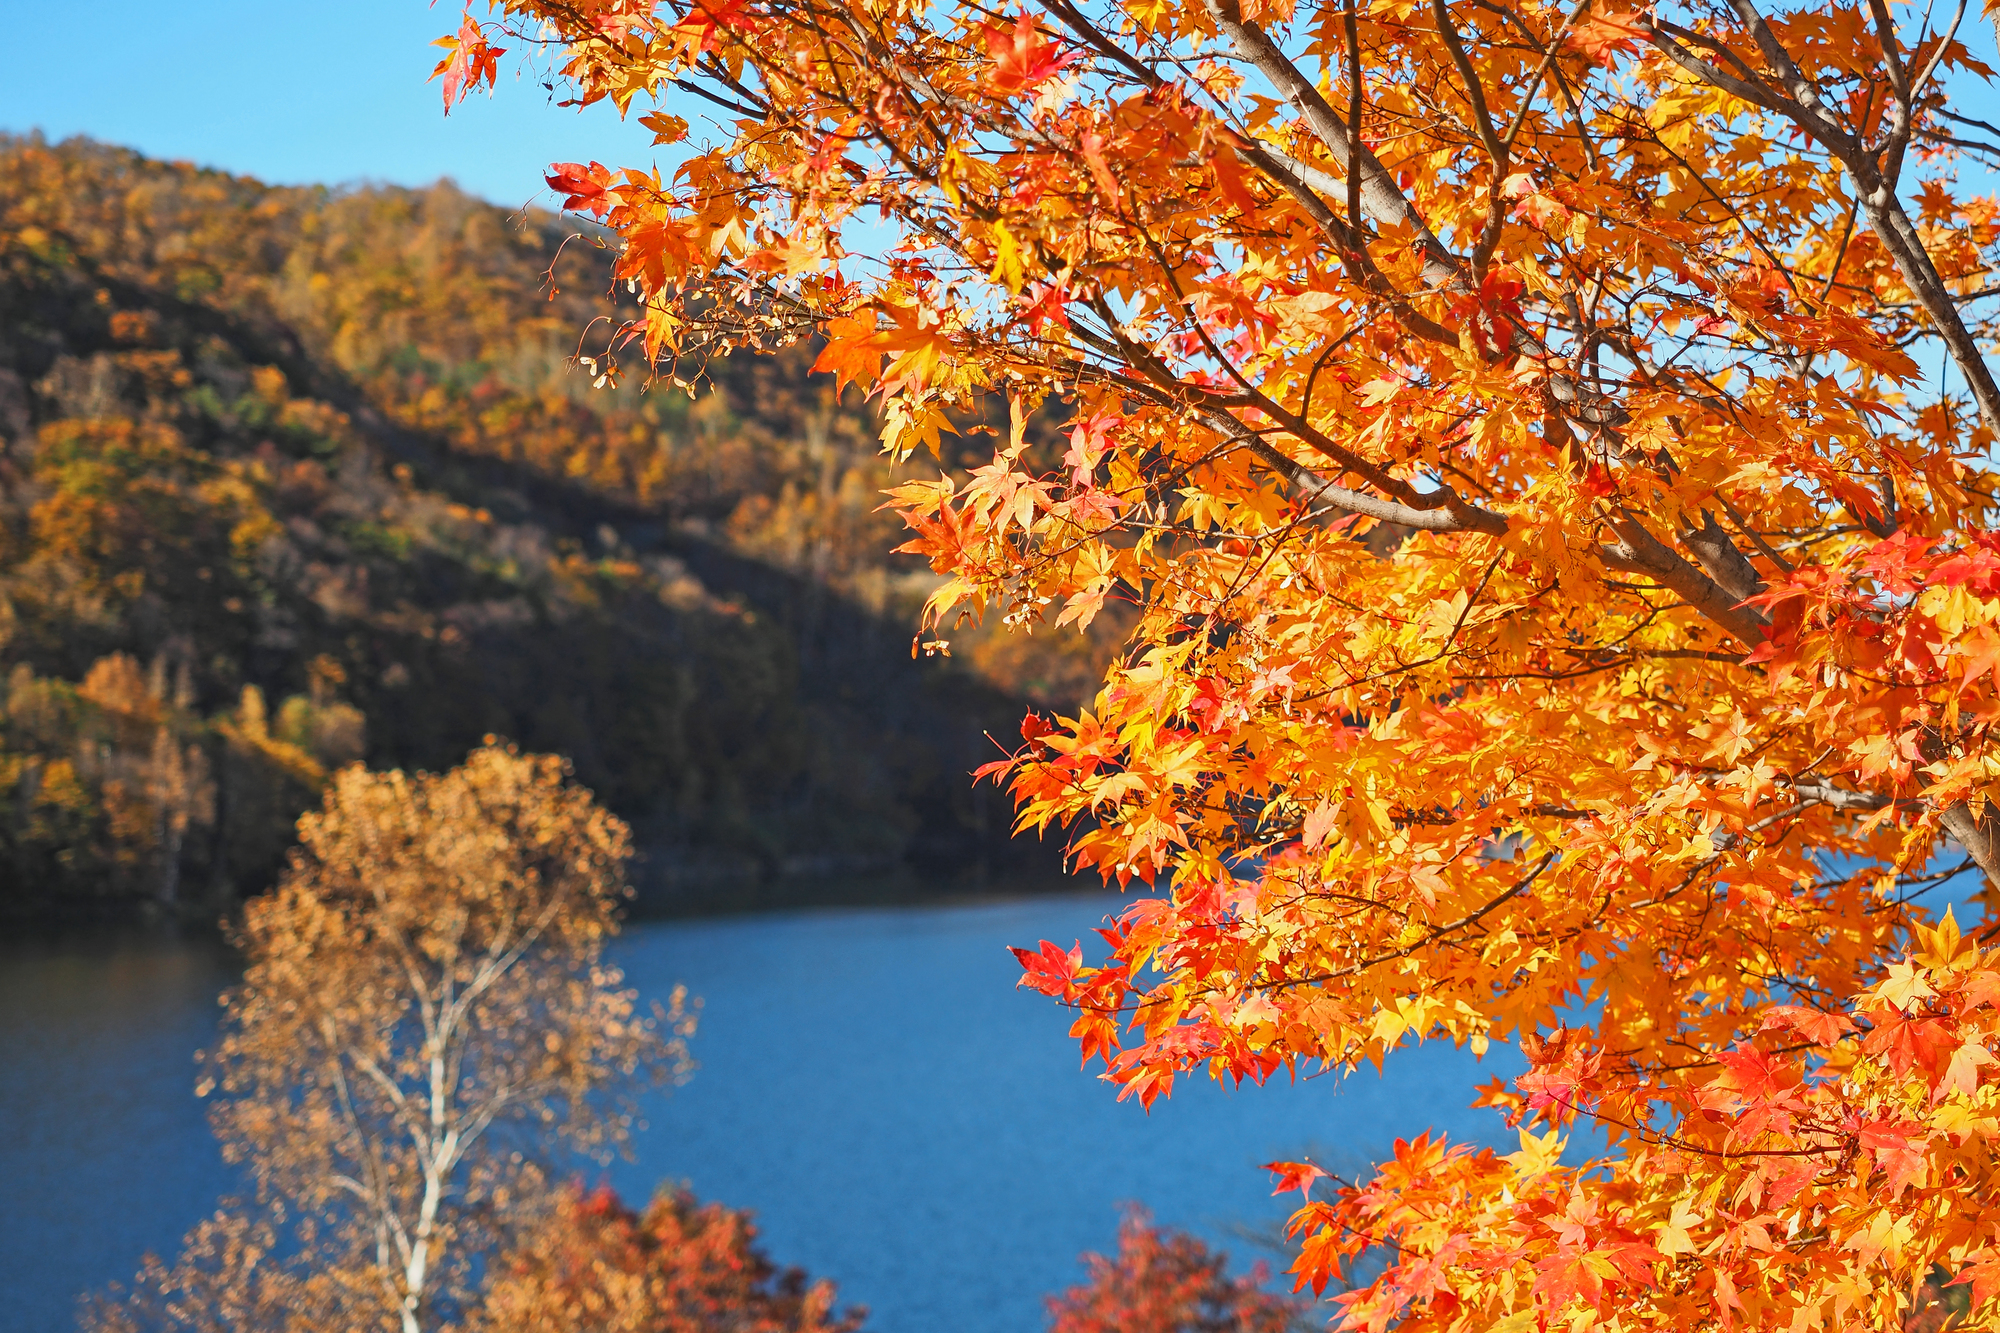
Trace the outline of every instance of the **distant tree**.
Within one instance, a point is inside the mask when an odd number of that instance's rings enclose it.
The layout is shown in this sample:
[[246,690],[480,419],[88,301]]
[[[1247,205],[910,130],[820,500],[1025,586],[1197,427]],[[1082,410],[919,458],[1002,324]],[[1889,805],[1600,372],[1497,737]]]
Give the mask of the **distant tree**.
[[178,898],[182,845],[191,827],[213,822],[214,793],[205,752],[196,744],[183,744],[173,723],[187,716],[192,696],[184,663],[169,690],[165,658],[156,658],[150,675],[142,674],[133,658],[121,653],[97,661],[77,690],[79,698],[95,706],[101,723],[95,745],[78,745],[78,767],[95,778],[102,792],[111,834],[130,860],[143,858],[151,873],[153,896],[163,905],[172,906]]
[[662,1190],[641,1215],[628,1208],[609,1188],[588,1192],[573,1190],[497,1264],[485,1301],[468,1322],[470,1333],[852,1333],[861,1326],[866,1310],[835,1311],[835,1286],[825,1279],[811,1283],[800,1268],[778,1269],[756,1245],[757,1231],[747,1214],[714,1203],[700,1204],[685,1190]]
[[124,652],[98,659],[78,684],[38,679],[27,663],[15,663],[0,686],[0,864],[15,871],[7,896],[56,893],[88,884],[98,891],[147,898],[171,910],[180,896],[183,845],[192,831],[213,825],[217,794],[191,698],[187,666],[156,655],[149,671]]
[[1090,1282],[1048,1299],[1052,1333],[1283,1333],[1303,1320],[1307,1303],[1261,1290],[1262,1264],[1243,1277],[1226,1276],[1226,1255],[1213,1252],[1195,1236],[1155,1227],[1145,1212],[1133,1208],[1121,1223],[1117,1258],[1086,1254]]
[[93,1317],[101,1328],[332,1328],[416,1333],[457,1321],[485,1258],[510,1240],[543,1201],[550,1148],[603,1154],[629,1135],[638,1079],[684,1074],[693,1017],[679,989],[669,1008],[646,1017],[602,953],[624,894],[628,830],[568,780],[561,761],[489,745],[445,775],[344,769],[330,781],[322,809],[299,820],[300,843],[276,892],[249,905],[237,937],[248,963],[244,983],[225,996],[226,1020],[198,1091],[219,1096],[211,1119],[230,1159],[247,1163],[275,1232],[222,1217],[195,1233],[178,1268],[150,1267],[132,1300]]

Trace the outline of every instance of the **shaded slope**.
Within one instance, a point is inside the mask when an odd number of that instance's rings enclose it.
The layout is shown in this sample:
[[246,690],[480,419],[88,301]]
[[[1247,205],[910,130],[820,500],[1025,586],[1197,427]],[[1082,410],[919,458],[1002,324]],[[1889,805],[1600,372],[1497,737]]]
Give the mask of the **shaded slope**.
[[[925,886],[1052,864],[1006,836],[1004,807],[964,776],[1020,718],[1019,701],[943,661],[910,661],[907,610],[925,580],[889,565],[867,419],[837,406],[796,360],[721,367],[718,392],[701,400],[589,392],[564,370],[561,340],[588,321],[583,300],[542,290],[564,236],[545,218],[511,229],[501,213],[453,192],[279,190],[93,145],[0,141],[0,862],[0,912],[125,912],[144,902],[201,914],[268,883],[298,811],[330,767],[349,760],[443,768],[489,733],[562,754],[638,831],[655,900],[690,907],[740,899],[774,875],[906,868]],[[563,261],[585,285],[599,256],[573,244]]]

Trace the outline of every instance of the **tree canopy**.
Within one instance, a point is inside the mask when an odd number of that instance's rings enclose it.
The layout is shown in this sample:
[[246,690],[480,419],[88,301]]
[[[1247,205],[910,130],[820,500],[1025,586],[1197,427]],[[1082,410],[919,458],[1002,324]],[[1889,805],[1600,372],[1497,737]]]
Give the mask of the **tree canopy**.
[[[1530,1072],[1481,1096],[1522,1123],[1521,1150],[1502,1155],[1422,1137],[1298,1213],[1299,1280],[1320,1287],[1360,1253],[1388,1245],[1388,1265],[1339,1298],[1349,1329],[1891,1328],[1933,1269],[1971,1281],[1974,1323],[2000,1315],[2000,1221],[1992,1213],[2000,963],[1978,928],[1935,905],[1955,869],[1995,877],[2000,541],[1991,524],[2000,393],[1987,360],[1999,204],[1976,188],[2000,147],[1958,90],[1988,77],[1963,40],[1966,7],[1688,0],[1625,9],[1614,0],[1043,0],[1021,9],[885,0],[499,0],[470,10],[439,65],[447,108],[516,55],[580,103],[608,100],[654,129],[667,165],[555,164],[548,178],[569,209],[618,232],[617,278],[645,304],[589,360],[600,376],[691,380],[713,350],[825,338],[818,365],[881,396],[885,450],[912,456],[1008,410],[980,465],[899,485],[893,502],[946,582],[927,607],[935,635],[973,616],[1046,635],[1129,603],[1137,625],[1088,708],[1024,719],[1020,747],[994,765],[1028,829],[1065,829],[1076,862],[1153,886],[1105,932],[1105,958],[1050,944],[1024,956],[1029,983],[1076,1006],[1073,1033],[1120,1090],[1149,1104],[1189,1071],[1251,1081],[1382,1058],[1407,1041],[1519,1042]],[[1068,453],[1045,457],[1023,428],[1037,410],[1066,413]],[[1603,1136],[1599,1157],[1564,1152],[1579,1118]]]

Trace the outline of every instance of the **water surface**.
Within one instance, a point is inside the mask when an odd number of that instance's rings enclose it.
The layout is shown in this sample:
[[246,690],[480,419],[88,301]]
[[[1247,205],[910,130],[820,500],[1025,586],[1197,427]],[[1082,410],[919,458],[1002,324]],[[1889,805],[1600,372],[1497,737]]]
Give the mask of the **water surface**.
[[217,942],[130,937],[13,943],[0,953],[0,1309],[0,1323],[27,1333],[53,1333],[73,1327],[75,1299],[84,1288],[130,1277],[145,1250],[169,1250],[234,1182],[207,1128],[203,1105],[193,1095],[193,1056],[216,1032],[218,992],[234,978],[233,961]]
[[[1148,1115],[1079,1067],[1064,1015],[1049,1001],[1012,987],[1020,971],[1003,946],[1085,937],[1117,900],[1089,896],[946,908],[859,909],[639,924],[616,945],[618,958],[642,993],[663,998],[678,980],[704,999],[694,1081],[652,1103],[632,1161],[613,1164],[607,1177],[636,1203],[662,1180],[686,1180],[698,1194],[756,1212],[772,1257],[838,1280],[845,1300],[869,1305],[878,1333],[1030,1333],[1045,1326],[1042,1297],[1080,1279],[1079,1251],[1112,1246],[1121,1201],[1143,1201],[1163,1222],[1200,1231],[1247,1264],[1289,1211],[1257,1164],[1298,1155],[1350,1166],[1427,1127],[1497,1142],[1507,1135],[1492,1114],[1464,1109],[1472,1083],[1492,1076],[1461,1053],[1435,1046],[1402,1054],[1386,1073],[1234,1090],[1186,1082]],[[0,1288],[10,1326],[32,1333],[70,1329],[77,1292],[129,1276],[147,1249],[165,1251],[232,1186],[192,1094],[192,1053],[211,1038],[231,960],[215,948],[168,941],[19,948],[0,956]]]

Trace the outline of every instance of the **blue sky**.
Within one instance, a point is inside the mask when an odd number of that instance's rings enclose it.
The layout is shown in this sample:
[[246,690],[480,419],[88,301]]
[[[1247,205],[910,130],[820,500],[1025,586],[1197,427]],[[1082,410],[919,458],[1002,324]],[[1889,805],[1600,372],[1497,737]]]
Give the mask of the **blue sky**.
[[[444,117],[438,87],[425,81],[439,54],[428,43],[458,26],[461,0],[268,0],[100,1],[82,12],[44,0],[22,0],[9,6],[0,66],[0,130],[41,130],[53,140],[79,134],[286,184],[374,181],[420,186],[445,176],[489,200],[510,207],[543,196],[542,169],[550,160],[596,160],[635,166],[653,161],[649,134],[602,104],[585,112],[555,107],[549,95],[506,58],[497,95],[478,94]],[[1960,34],[1978,53],[1994,60],[1992,27],[1968,20]],[[1962,98],[1975,111],[1998,93],[1967,79]]]
[[477,95],[444,117],[438,85],[425,82],[440,53],[428,43],[458,26],[461,7],[452,0],[430,7],[422,0],[197,0],[175,4],[103,0],[80,11],[44,0],[8,4],[0,60],[0,128],[19,133],[39,128],[53,140],[79,134],[282,183],[378,181],[419,186],[445,176],[497,203],[516,207],[542,192],[541,169],[551,160],[651,161],[650,134],[601,105],[581,113],[552,106],[549,95],[504,60],[497,96]]

